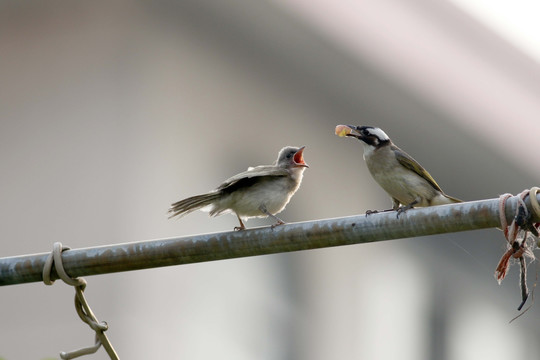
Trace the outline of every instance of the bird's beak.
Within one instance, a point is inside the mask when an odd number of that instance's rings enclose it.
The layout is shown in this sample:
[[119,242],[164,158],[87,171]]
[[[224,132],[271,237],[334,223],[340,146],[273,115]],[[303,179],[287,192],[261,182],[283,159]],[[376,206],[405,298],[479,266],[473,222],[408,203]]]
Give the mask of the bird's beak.
[[295,166],[300,167],[309,167],[308,164],[306,164],[303,158],[303,152],[305,148],[305,146],[302,146],[295,154],[293,158],[294,162],[295,162]]
[[357,131],[357,127],[352,125],[337,125],[335,129],[335,134],[341,137],[347,137],[345,136],[354,137],[359,139],[363,136]]

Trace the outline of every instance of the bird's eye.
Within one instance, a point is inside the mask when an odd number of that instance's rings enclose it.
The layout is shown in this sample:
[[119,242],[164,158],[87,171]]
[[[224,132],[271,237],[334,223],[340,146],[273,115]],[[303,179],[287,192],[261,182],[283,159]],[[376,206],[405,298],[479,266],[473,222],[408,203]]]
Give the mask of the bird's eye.
[[287,159],[288,159],[292,158],[293,154],[294,153],[288,153],[287,155]]
[[369,136],[370,134],[370,133],[367,129],[363,129],[362,132],[363,135],[365,136]]

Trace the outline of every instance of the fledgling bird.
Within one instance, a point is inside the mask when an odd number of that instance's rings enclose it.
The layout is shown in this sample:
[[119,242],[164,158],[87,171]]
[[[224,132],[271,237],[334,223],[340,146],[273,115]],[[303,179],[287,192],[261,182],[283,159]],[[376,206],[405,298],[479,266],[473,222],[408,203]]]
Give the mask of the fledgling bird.
[[246,228],[241,218],[260,217],[272,216],[277,222],[272,228],[285,223],[275,215],[283,210],[294,194],[300,187],[304,171],[308,166],[305,162],[303,156],[304,147],[295,147],[287,146],[280,150],[276,162],[272,165],[264,165],[253,167],[226,180],[216,189],[208,193],[187,198],[172,204],[169,210],[170,218],[185,215],[197,210],[208,211],[210,216],[216,216],[226,213],[232,212],[237,215],[240,225],[233,230],[242,230]]
[[361,141],[364,147],[364,159],[373,178],[390,196],[393,202],[393,209],[399,214],[415,206],[422,207],[463,202],[458,199],[445,194],[430,174],[413,158],[394,144],[383,130],[377,127],[365,126],[338,125],[335,130],[336,135],[342,137],[346,136],[356,138]]

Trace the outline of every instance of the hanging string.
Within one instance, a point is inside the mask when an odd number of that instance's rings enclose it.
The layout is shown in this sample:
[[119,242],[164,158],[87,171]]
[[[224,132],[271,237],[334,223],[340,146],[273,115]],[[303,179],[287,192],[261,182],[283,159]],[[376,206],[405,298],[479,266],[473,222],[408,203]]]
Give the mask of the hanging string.
[[67,284],[75,287],[75,306],[77,313],[83,322],[89,325],[95,332],[95,345],[90,347],[85,348],[69,352],[61,352],[60,357],[65,360],[72,359],[85,355],[93,354],[103,345],[111,360],[118,360],[119,358],[104,332],[109,328],[106,322],[99,322],[93,313],[85,298],[84,293],[87,283],[83,278],[72,278],[65,272],[62,261],[62,252],[68,250],[68,247],[63,247],[60,242],[55,242],[52,251],[49,255],[45,263],[43,270],[43,282],[47,285],[51,285],[55,282],[51,278],[51,272],[54,267],[60,279]]
[[525,198],[529,196],[532,210],[536,215],[536,217],[540,216],[540,206],[537,200],[536,195],[540,190],[537,186],[532,188],[525,190],[517,196],[518,204],[515,215],[509,226],[506,217],[506,202],[513,195],[509,194],[502,194],[499,199],[499,215],[503,232],[508,244],[508,248],[501,258],[495,271],[495,277],[500,284],[507,274],[510,264],[512,258],[520,260],[520,284],[522,300],[521,304],[517,307],[521,310],[527,299],[529,294],[527,286],[527,277],[526,279],[527,266],[526,257],[535,259],[528,240],[530,234],[538,239],[538,230],[540,223],[532,223],[531,219],[532,215],[525,203]]

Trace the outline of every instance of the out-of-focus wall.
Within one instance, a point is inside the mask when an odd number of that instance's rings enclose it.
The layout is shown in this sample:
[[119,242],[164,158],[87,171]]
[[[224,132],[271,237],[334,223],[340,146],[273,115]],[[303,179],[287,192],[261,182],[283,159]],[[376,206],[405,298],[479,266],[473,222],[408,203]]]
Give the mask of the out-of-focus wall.
[[[291,222],[364,213],[366,209],[386,208],[391,202],[371,179],[363,163],[360,143],[332,135],[338,123],[371,124],[383,127],[393,139],[425,165],[448,193],[469,200],[497,196],[499,192],[516,192],[532,184],[530,174],[507,163],[499,163],[500,155],[484,140],[454,124],[448,114],[392,82],[392,78],[350,54],[272,3],[161,1],[149,3],[127,1],[99,2],[0,2],[0,200],[0,224],[3,236],[0,257],[49,251],[56,240],[73,248],[228,230],[236,226],[236,217],[227,215],[213,219],[200,212],[178,220],[167,220],[168,205],[181,198],[211,190],[226,178],[253,165],[272,163],[283,145],[306,145],[305,158],[309,164],[302,187],[280,217]],[[465,359],[488,354],[494,360],[511,351],[513,355],[538,355],[538,346],[531,342],[538,312],[534,307],[517,325],[507,326],[519,299],[515,276],[498,288],[491,274],[504,247],[503,237],[494,230],[224,261],[101,276],[88,278],[87,297],[97,316],[111,325],[107,334],[124,359],[322,359],[337,358]],[[1,287],[3,333],[0,339],[0,356],[9,359],[41,359],[93,343],[93,335],[79,320],[72,306],[73,290],[59,283],[51,287],[37,284]],[[247,226],[269,225],[270,220],[249,220]],[[107,359],[102,349],[93,359]],[[500,175],[499,164],[509,171]],[[515,350],[516,343],[529,346]]]

